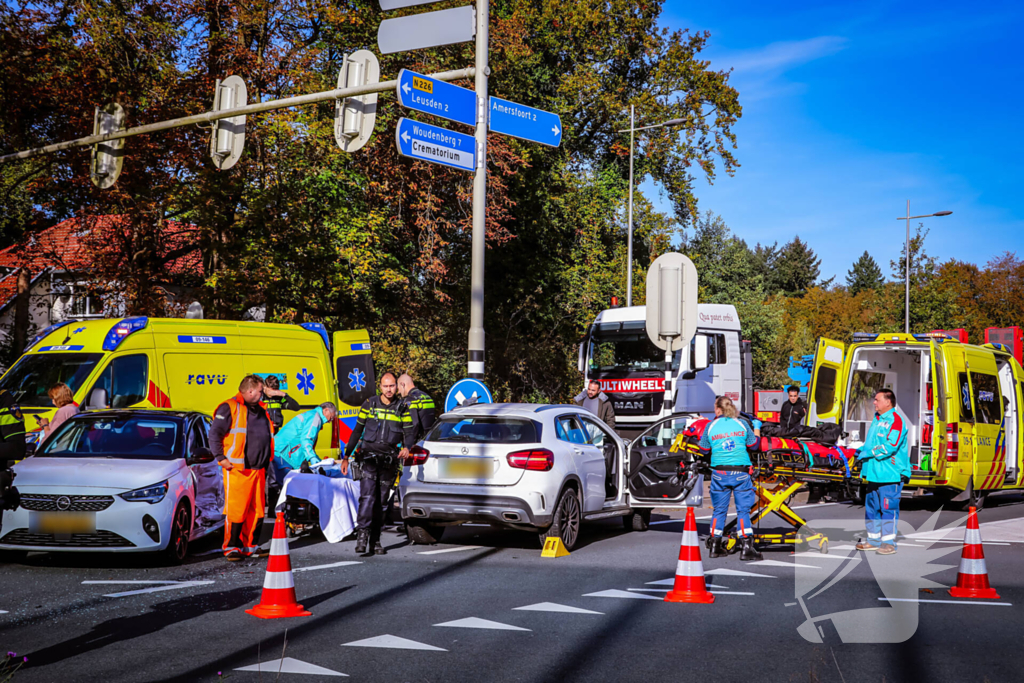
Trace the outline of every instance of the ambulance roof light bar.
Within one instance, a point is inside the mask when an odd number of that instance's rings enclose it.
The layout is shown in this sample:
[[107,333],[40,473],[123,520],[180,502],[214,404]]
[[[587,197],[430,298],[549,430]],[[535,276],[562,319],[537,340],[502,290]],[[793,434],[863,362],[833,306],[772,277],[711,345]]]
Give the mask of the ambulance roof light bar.
[[308,323],[301,323],[300,326],[305,329],[320,335],[328,351],[331,350],[329,337],[326,328],[322,323],[314,322]]
[[31,349],[37,344],[54,331],[74,322],[78,322],[77,320],[69,319],[49,326],[41,332],[27,345],[23,351],[23,353],[27,353]]
[[131,334],[145,328],[148,323],[148,317],[142,316],[124,318],[112,327],[105,337],[101,348],[105,351],[113,351]]

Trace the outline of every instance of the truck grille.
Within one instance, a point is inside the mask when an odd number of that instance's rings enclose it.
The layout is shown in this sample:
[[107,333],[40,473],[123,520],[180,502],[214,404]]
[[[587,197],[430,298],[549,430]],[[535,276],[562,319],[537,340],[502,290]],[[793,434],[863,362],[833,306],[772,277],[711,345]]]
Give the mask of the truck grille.
[[[39,511],[98,512],[106,509],[112,505],[114,501],[113,496],[103,495],[95,496],[79,495],[40,494],[31,493],[22,495],[20,499],[21,507],[33,511]],[[67,507],[57,504],[62,498],[67,499],[64,503]]]
[[78,533],[67,535],[39,534],[30,532],[28,529],[22,528],[13,531],[4,536],[0,543],[12,545],[65,548],[102,548],[135,547],[134,543],[113,532],[101,530],[91,533]]

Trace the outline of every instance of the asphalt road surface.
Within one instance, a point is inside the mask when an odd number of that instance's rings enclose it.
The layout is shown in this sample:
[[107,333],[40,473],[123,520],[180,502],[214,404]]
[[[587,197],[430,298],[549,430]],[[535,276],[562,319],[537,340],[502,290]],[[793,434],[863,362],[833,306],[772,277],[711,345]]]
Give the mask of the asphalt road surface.
[[[856,534],[831,527],[858,526],[864,508],[843,504],[813,505],[796,510],[830,536],[830,553],[784,548],[766,550],[764,563],[741,563],[738,555],[703,562],[715,604],[672,604],[661,601],[675,570],[682,528],[681,513],[657,514],[648,533],[625,532],[617,518],[586,526],[580,545],[567,558],[541,558],[536,535],[482,526],[452,528],[437,546],[411,546],[398,533],[385,534],[386,557],[356,557],[352,540],[332,545],[315,536],[291,542],[291,558],[298,597],[313,616],[263,621],[243,612],[259,600],[266,559],[229,564],[215,552],[219,539],[202,539],[185,566],[165,569],[125,555],[32,554],[21,562],[0,564],[0,648],[29,658],[14,681],[303,681],[334,680],[408,682],[551,681],[1020,681],[1024,628],[1024,495],[991,495],[980,517],[990,578],[1000,600],[954,600],[945,590],[956,581],[966,514],[944,510],[934,519],[928,497],[903,500],[904,534],[895,557],[866,556],[851,549]],[[700,532],[706,533],[710,509],[698,511]],[[940,531],[928,531],[929,518]]]

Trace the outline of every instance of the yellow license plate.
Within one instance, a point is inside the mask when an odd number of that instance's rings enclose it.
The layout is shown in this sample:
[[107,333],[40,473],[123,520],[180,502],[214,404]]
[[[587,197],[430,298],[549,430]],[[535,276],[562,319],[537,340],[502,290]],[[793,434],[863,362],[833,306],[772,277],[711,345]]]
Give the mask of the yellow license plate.
[[96,526],[95,513],[83,512],[38,512],[30,515],[30,529],[33,533],[54,534],[89,533],[95,532]]
[[493,472],[493,460],[489,458],[448,458],[440,461],[441,475],[446,478],[470,478],[479,479],[489,477]]

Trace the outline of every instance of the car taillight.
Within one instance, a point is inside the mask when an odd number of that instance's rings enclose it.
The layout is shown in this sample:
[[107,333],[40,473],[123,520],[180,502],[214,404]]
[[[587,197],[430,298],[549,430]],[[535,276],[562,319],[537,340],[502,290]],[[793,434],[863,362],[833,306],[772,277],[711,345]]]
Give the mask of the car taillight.
[[553,452],[547,449],[532,449],[509,453],[507,456],[507,461],[510,466],[514,468],[537,471],[548,471],[552,469],[554,458]]
[[340,418],[336,416],[332,421],[331,450],[340,448]]
[[946,458],[947,462],[956,462],[958,459],[959,451],[958,428],[958,423],[951,423],[947,425],[947,443]]
[[409,451],[409,455],[405,461],[405,465],[423,465],[426,461],[430,454],[429,451],[417,445],[412,447]]

